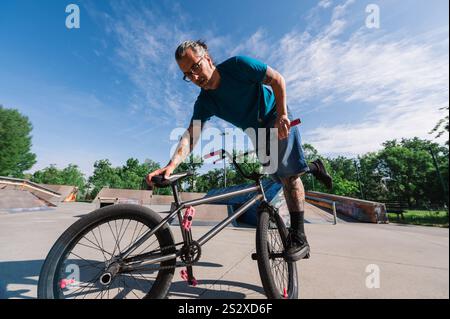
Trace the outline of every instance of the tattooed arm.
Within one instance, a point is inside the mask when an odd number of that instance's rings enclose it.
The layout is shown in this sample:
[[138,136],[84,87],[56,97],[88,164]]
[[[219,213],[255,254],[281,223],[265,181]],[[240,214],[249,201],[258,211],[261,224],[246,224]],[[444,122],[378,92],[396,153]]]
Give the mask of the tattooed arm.
[[278,129],[278,134],[280,139],[287,138],[290,128],[290,123],[289,119],[287,115],[286,92],[286,86],[285,81],[283,77],[280,73],[268,66],[265,77],[262,83],[271,86],[275,96],[277,116],[277,120],[275,125]]
[[182,163],[192,151],[199,139],[201,131],[203,128],[203,124],[200,124],[200,121],[191,121],[190,125],[181,138],[173,155],[171,159],[168,164],[164,168],[156,170],[147,175],[147,181],[151,186],[151,178],[154,176],[164,174],[164,178],[168,178],[180,163]]

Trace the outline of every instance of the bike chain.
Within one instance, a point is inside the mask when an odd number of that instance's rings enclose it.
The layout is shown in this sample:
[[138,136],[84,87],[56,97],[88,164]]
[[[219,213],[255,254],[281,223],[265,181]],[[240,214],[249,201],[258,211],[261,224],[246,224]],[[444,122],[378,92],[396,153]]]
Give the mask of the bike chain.
[[[159,269],[160,270],[174,269],[177,268],[192,266],[198,262],[200,258],[201,254],[201,250],[199,250],[199,252],[198,256],[194,260],[188,261],[184,261],[181,263],[176,263],[175,265],[169,266],[160,266]],[[162,251],[170,249],[174,247],[175,246],[168,246],[166,247],[162,247],[161,250]],[[194,241],[193,243],[199,247],[200,247],[197,242]]]

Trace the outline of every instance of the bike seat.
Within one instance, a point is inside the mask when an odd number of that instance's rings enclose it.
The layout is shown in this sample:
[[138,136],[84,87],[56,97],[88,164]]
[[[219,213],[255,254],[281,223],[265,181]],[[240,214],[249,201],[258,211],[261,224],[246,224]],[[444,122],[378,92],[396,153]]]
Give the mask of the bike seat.
[[165,179],[163,175],[159,175],[152,177],[152,184],[153,182],[156,187],[165,187],[170,186],[176,183],[177,181],[182,179],[188,176],[192,176],[194,174],[191,172],[181,172],[183,173],[178,173],[170,175],[169,178]]

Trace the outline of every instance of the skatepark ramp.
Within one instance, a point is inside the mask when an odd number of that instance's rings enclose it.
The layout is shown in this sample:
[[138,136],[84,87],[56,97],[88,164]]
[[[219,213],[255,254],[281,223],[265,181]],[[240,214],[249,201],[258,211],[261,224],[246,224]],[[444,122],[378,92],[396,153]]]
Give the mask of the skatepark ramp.
[[388,221],[385,204],[377,202],[368,201],[349,197],[310,191],[306,193],[306,201],[315,205],[327,208],[330,208],[329,203],[334,201],[336,212],[360,222],[375,223],[388,223]]
[[[285,223],[289,228],[290,224],[290,216],[284,196],[282,185],[270,180],[263,180],[262,182],[267,200],[275,207],[277,208]],[[336,224],[336,219],[332,211],[330,212],[324,209],[306,203],[305,208],[305,222],[313,224]],[[253,192],[231,198],[226,199],[216,202],[217,206],[222,205],[227,205],[230,215],[257,193]],[[234,222],[234,226],[246,226],[255,227],[257,223],[257,212],[258,204],[255,204]],[[244,184],[225,188],[211,190],[207,195],[210,196],[222,194],[227,192],[240,190],[253,185],[251,184]]]
[[98,203],[100,207],[106,206],[111,204],[122,203],[130,203],[142,205],[150,205],[151,201],[152,191],[150,190],[119,189],[105,187],[101,189],[96,198],[93,202]]
[[55,202],[57,202],[61,195],[53,190],[46,188],[41,185],[26,180],[7,177],[0,177],[0,211],[17,212],[47,209],[56,206]]
[[50,190],[56,193],[60,194],[60,197],[54,197],[51,199],[53,203],[57,204],[59,202],[72,202],[76,201],[76,199],[78,191],[78,187],[69,185],[64,185],[44,184],[38,184],[46,189]]

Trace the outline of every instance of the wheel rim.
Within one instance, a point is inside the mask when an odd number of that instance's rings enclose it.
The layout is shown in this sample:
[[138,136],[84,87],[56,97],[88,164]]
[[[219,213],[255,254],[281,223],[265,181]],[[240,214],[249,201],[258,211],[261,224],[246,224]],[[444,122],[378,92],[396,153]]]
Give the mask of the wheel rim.
[[[117,218],[100,222],[86,230],[75,238],[69,246],[58,263],[55,273],[53,289],[57,297],[63,299],[114,299],[140,299],[145,297],[157,280],[158,272],[157,268],[161,264],[155,264],[142,270],[131,272],[121,272],[123,262],[115,257],[124,251],[150,229],[144,222],[134,219],[127,219]],[[159,242],[155,234],[145,241],[130,257],[149,251],[159,250]]]
[[285,249],[283,244],[283,240],[277,227],[274,219],[270,217],[267,238],[267,247],[269,254],[269,262],[273,280],[278,292],[282,298],[289,298],[292,293],[293,288],[291,283],[292,281],[292,264],[287,262],[284,258],[284,253]]

